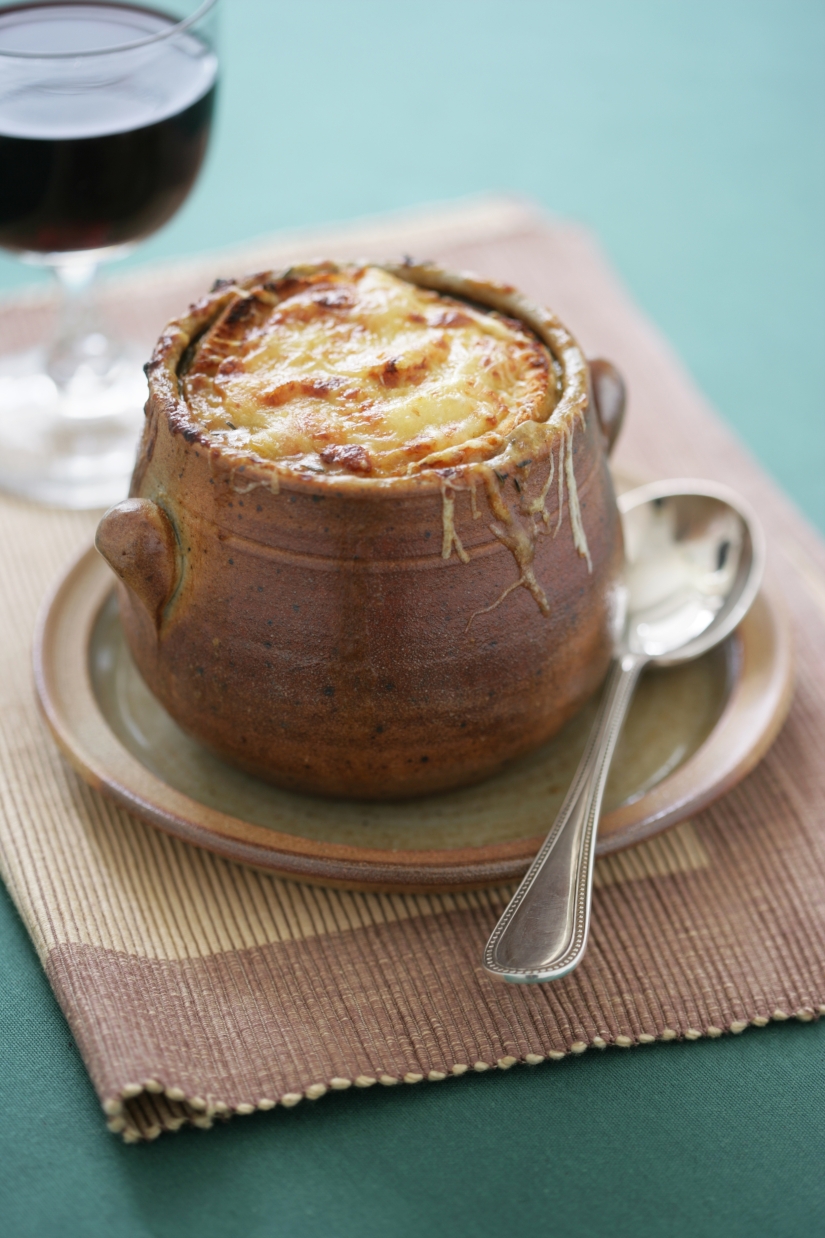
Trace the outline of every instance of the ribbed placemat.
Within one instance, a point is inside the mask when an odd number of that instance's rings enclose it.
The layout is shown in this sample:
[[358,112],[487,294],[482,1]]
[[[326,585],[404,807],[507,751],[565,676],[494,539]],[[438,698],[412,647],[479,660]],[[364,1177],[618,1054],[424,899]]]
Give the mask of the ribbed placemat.
[[[461,896],[381,896],[299,886],[219,859],[168,838],[122,812],[85,786],[60,758],[37,715],[28,658],[37,605],[68,559],[91,540],[96,517],[47,511],[0,499],[0,857],[3,876],[29,930],[86,1062],[112,1129],[135,1141],[190,1122],[206,1127],[217,1117],[317,1099],[330,1089],[413,1083],[617,1045],[723,1034],[773,1019],[811,1019],[825,1010],[825,546],[703,402],[659,337],[626,297],[586,232],[548,221],[520,203],[490,199],[438,211],[374,221],[338,233],[277,239],[244,252],[121,280],[107,294],[111,311],[149,346],[165,320],[218,276],[269,266],[300,256],[394,256],[407,251],[511,281],[558,311],[590,353],[615,359],[628,379],[631,408],[617,463],[631,474],[712,477],[734,485],[757,506],[770,538],[770,568],[793,613],[801,675],[789,721],[766,759],[740,787],[710,809],[662,837],[598,863],[591,942],[585,963],[563,982],[529,988],[496,986],[482,975],[479,956],[508,891]],[[0,305],[4,347],[22,346],[44,330],[52,307],[40,294]]]

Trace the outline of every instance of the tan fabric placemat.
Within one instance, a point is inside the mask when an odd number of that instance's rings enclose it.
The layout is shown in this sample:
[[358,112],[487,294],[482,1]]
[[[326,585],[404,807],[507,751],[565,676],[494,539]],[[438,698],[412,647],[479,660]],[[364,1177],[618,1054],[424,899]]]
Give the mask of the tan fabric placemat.
[[[586,1048],[736,1032],[775,1019],[817,1017],[825,1003],[825,547],[702,401],[660,338],[628,300],[589,237],[578,228],[549,223],[518,202],[483,200],[446,210],[376,221],[333,235],[282,238],[238,255],[132,277],[110,287],[111,310],[150,346],[163,322],[218,275],[231,275],[309,254],[392,256],[408,251],[512,281],[559,312],[590,354],[614,358],[628,378],[631,407],[618,465],[640,475],[700,475],[736,485],[760,511],[771,542],[770,566],[793,612],[801,676],[790,719],[765,761],[738,789],[696,819],[651,842],[598,863],[590,950],[582,967],[559,983],[531,988],[496,986],[482,975],[479,957],[508,891],[462,896],[378,896],[304,887],[229,863],[166,837],[117,809],[85,786],[63,762],[38,718],[31,681],[29,645],[37,606],[56,575],[91,538],[96,517],[45,511],[0,498],[0,855],[2,871],[80,1047],[112,1129],[133,1140],[224,1115],[317,1099],[329,1089],[430,1080],[581,1052]],[[46,327],[51,305],[39,294],[0,305],[3,347],[22,346]]]

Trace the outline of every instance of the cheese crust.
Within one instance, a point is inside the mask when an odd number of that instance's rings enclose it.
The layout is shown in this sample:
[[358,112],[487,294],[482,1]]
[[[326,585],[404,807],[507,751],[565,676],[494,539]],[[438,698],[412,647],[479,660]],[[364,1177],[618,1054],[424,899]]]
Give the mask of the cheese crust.
[[543,343],[522,322],[406,281],[381,267],[320,264],[244,286],[190,349],[180,372],[181,391],[194,424],[222,454],[255,456],[292,471],[389,477],[493,458],[518,424],[547,421],[559,400],[559,366]]

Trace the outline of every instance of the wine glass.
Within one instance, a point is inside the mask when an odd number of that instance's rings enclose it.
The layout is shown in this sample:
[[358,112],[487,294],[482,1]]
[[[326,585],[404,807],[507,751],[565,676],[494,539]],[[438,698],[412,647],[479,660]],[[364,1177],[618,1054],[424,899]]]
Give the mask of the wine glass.
[[94,279],[99,263],[122,256],[164,224],[184,202],[199,172],[208,142],[217,82],[216,0],[170,0],[164,9],[104,0],[5,3],[0,0],[0,245],[26,262],[52,267],[62,288],[62,307],[51,343],[24,353],[0,355],[0,487],[25,498],[71,508],[106,506],[126,494],[146,397],[142,354],[107,335],[95,310]]

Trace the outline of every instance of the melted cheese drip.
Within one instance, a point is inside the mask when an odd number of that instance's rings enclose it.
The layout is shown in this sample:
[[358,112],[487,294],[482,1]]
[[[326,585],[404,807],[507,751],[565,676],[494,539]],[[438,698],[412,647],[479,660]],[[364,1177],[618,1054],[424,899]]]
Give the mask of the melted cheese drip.
[[390,477],[444,464],[440,454],[467,447],[467,459],[487,458],[500,449],[505,435],[523,420],[546,421],[557,400],[557,378],[546,349],[522,324],[420,288],[372,266],[281,279],[237,298],[199,342],[182,383],[192,415],[216,445],[308,469]]

